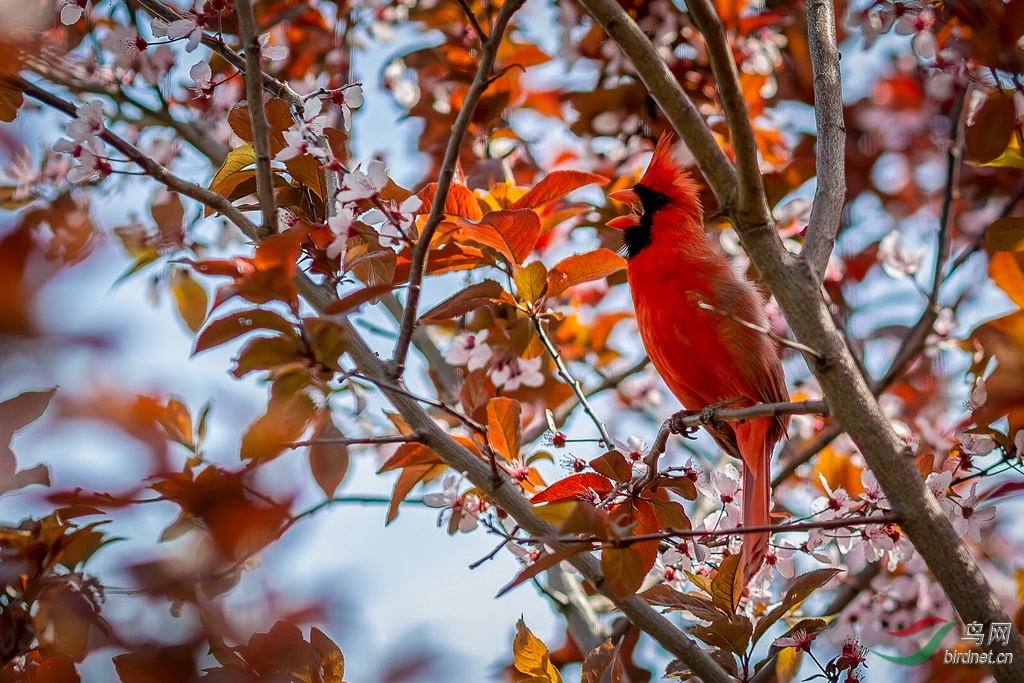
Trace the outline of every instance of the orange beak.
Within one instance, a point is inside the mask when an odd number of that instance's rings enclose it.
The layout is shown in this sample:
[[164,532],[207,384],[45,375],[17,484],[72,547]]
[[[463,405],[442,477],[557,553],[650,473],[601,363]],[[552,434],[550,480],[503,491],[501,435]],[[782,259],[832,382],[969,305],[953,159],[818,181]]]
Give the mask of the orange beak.
[[[620,230],[626,230],[639,225],[639,219],[636,213],[629,213],[612,219],[606,223],[606,226]],[[606,196],[615,201],[630,206],[635,205],[640,203],[640,198],[633,188],[627,188],[610,193]]]
[[615,201],[628,205],[640,202],[640,198],[633,188],[628,188],[609,193],[607,196]]

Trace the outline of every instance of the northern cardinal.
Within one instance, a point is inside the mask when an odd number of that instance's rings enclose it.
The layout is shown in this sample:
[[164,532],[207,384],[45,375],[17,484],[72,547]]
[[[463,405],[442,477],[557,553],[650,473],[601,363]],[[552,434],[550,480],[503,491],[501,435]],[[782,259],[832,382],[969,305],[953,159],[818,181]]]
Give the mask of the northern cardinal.
[[[633,299],[640,336],[653,364],[677,399],[690,411],[720,404],[738,408],[760,402],[772,403],[789,401],[783,369],[773,340],[765,332],[768,328],[764,297],[751,282],[734,274],[725,258],[711,248],[703,229],[703,213],[694,181],[673,155],[673,137],[669,133],[660,138],[647,171],[633,188],[612,192],[610,198],[639,208],[639,212],[615,218],[607,225],[623,230],[628,261],[627,276]],[[743,524],[747,526],[769,525],[770,485],[770,459],[774,446],[785,434],[787,418],[758,418],[739,423],[724,423],[706,427],[722,448],[743,461]],[[744,579],[749,579],[761,565],[768,546],[768,532],[744,535],[743,547]]]

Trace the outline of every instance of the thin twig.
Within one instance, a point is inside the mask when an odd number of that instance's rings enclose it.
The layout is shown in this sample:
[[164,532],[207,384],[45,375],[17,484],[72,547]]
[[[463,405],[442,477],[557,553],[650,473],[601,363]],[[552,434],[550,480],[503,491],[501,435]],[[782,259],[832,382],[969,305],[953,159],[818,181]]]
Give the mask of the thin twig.
[[245,87],[251,124],[255,154],[257,195],[263,218],[262,234],[266,236],[276,233],[278,229],[278,211],[274,189],[270,150],[270,128],[264,105],[264,94],[258,30],[256,26],[251,0],[236,0],[235,6],[241,37],[244,46],[245,66]]
[[357,445],[375,445],[405,443],[415,442],[420,440],[420,435],[416,433],[410,434],[384,435],[371,437],[351,438],[322,438],[290,442],[288,448],[297,448],[316,445],[344,445],[348,446]]
[[802,255],[821,282],[840,226],[845,196],[845,133],[840,62],[840,54],[837,46],[834,7],[832,0],[807,0],[806,5],[809,47],[814,78],[814,98],[817,139],[815,159],[817,182]]
[[[248,234],[255,231],[255,225],[224,197],[180,178],[153,160],[135,146],[108,129],[104,129],[99,135],[101,139],[140,166],[146,174],[169,189],[191,198],[219,212]],[[76,117],[76,105],[37,87],[20,76],[4,71],[0,71],[0,83],[13,90],[19,91],[47,106],[72,117]]]
[[581,383],[572,375],[554,344],[543,328],[541,321],[534,315],[533,320],[536,331],[544,347],[554,362],[559,375],[572,389],[584,411],[595,425],[605,446],[611,448],[612,440],[605,426],[591,406]]
[[412,250],[408,291],[398,338],[388,367],[393,378],[400,378],[404,371],[408,350],[417,321],[419,300],[433,235],[444,218],[447,198],[455,173],[463,141],[480,98],[489,85],[491,74],[507,25],[524,0],[510,0],[502,5],[495,20],[490,36],[482,47],[479,66],[454,123],[435,188],[431,208],[421,233]]
[[961,174],[965,128],[965,110],[971,88],[969,83],[961,93],[955,104],[952,118],[949,144],[947,150],[947,175],[943,198],[936,248],[936,254],[933,280],[928,303],[930,307],[937,307],[940,289],[945,277],[943,266],[949,252],[954,218],[955,201],[959,195],[959,183]]
[[[607,538],[592,534],[588,535],[571,534],[555,537],[558,543],[568,545],[583,543],[620,547],[655,540],[726,537],[767,532],[775,534],[801,531],[835,529],[876,524],[891,524],[899,521],[895,514],[880,515],[826,520],[816,522],[806,522],[771,525],[763,525],[711,530],[684,530],[671,528],[658,532],[613,538]],[[536,545],[552,543],[552,538],[542,538],[531,537],[513,539],[519,543]]]
[[457,0],[457,1],[471,24],[480,42],[482,43],[487,40],[488,36],[480,25],[471,8],[465,0]]

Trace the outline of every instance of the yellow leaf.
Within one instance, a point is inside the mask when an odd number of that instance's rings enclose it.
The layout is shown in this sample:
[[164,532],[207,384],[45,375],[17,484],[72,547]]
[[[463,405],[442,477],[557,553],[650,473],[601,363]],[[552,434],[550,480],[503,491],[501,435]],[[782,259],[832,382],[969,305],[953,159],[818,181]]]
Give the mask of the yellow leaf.
[[789,683],[794,680],[799,671],[802,661],[803,655],[803,651],[798,648],[789,647],[784,649],[778,653],[775,663],[775,671],[777,683]]
[[550,662],[548,649],[541,640],[532,634],[521,618],[517,623],[517,634],[513,643],[513,662],[516,670],[531,677],[530,679],[539,683],[561,683],[562,679],[556,667]]
[[312,649],[310,670],[315,683],[343,683],[344,673],[344,657],[339,647],[318,628],[313,627],[310,632],[310,637],[309,641]]
[[204,288],[196,282],[186,270],[178,268],[172,271],[171,282],[171,290],[177,305],[177,309],[184,322],[193,333],[197,333],[201,328],[206,317],[208,298]]
[[524,266],[513,266],[513,279],[516,285],[517,295],[524,302],[533,303],[540,299],[544,294],[547,287],[546,277],[547,271],[543,263],[539,261],[534,261]]
[[255,153],[252,144],[245,144],[240,147],[234,149],[229,152],[223,164],[214,177],[210,185],[211,190],[216,191],[217,186],[230,176],[242,170],[248,166],[255,163]]

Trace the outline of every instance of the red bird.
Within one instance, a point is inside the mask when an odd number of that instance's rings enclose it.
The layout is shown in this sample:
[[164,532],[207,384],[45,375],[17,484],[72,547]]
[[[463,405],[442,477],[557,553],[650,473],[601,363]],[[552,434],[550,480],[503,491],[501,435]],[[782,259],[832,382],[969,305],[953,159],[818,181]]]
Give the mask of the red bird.
[[[699,410],[721,403],[733,407],[789,401],[783,369],[774,342],[762,331],[769,328],[764,298],[751,282],[734,274],[727,260],[711,248],[703,229],[703,213],[694,181],[673,155],[673,136],[662,135],[646,173],[633,188],[610,193],[611,199],[640,207],[640,212],[612,219],[607,225],[623,230],[628,261],[627,275],[633,298],[640,335],[653,364],[670,389],[687,410]],[[759,418],[742,422],[708,426],[708,430],[724,450],[743,460],[743,522],[745,526],[769,525],[770,485],[770,458],[775,445],[785,434],[788,419]],[[745,535],[743,544],[744,574],[746,580],[760,567],[768,547],[768,532]]]

